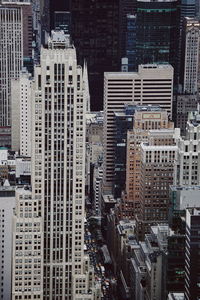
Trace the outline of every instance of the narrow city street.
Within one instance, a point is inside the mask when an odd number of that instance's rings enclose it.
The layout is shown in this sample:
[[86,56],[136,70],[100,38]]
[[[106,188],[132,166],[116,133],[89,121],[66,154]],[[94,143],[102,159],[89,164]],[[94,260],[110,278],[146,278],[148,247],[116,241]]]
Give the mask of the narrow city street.
[[92,264],[94,268],[95,278],[95,280],[99,282],[101,284],[102,292],[102,300],[115,300],[114,294],[113,292],[115,288],[116,282],[114,277],[110,268],[104,265],[101,250],[101,244],[98,243],[95,237],[93,230],[89,230],[89,226],[87,222],[85,225],[85,250],[89,255]]

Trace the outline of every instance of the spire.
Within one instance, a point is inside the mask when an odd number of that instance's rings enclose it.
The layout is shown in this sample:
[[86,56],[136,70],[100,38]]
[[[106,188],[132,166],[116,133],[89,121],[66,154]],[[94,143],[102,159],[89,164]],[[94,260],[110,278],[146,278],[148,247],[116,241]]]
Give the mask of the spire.
[[90,97],[89,88],[88,73],[87,64],[85,60],[84,59],[83,74],[83,81],[84,91],[86,98],[87,103],[86,104],[86,111],[89,112],[90,112]]

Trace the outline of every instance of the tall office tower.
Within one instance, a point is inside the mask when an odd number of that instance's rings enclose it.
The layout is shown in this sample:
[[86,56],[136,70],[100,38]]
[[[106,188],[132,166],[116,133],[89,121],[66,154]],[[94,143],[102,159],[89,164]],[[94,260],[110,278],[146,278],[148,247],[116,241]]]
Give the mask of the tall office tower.
[[69,11],[55,11],[54,14],[54,29],[57,30],[63,30],[65,34],[71,34],[71,15]]
[[32,147],[32,177],[33,199],[38,199],[39,210],[43,219],[44,233],[43,253],[44,257],[43,292],[43,299],[60,299],[75,300],[98,299],[98,289],[94,288],[93,275],[89,262],[89,257],[84,255],[84,222],[85,182],[85,150],[87,91],[85,72],[77,63],[75,48],[70,44],[69,37],[62,32],[52,32],[52,36],[49,40],[48,47],[41,50],[41,64],[35,68],[35,78],[33,89],[32,113],[33,117],[32,128],[33,132]]
[[181,18],[185,17],[189,17],[194,18],[196,15],[196,5],[195,0],[181,0]]
[[[70,4],[71,0],[64,0],[66,1],[60,0],[56,0],[58,1],[53,0],[49,0],[49,16],[50,28],[51,30],[56,29],[57,19],[56,12],[64,13],[69,12],[70,12]],[[59,16],[59,21],[63,17],[63,22],[64,20],[68,21],[65,19],[66,15],[65,16]]]
[[199,17],[200,13],[200,4],[198,0],[195,1],[196,17]]
[[13,218],[13,245],[12,274],[12,300],[23,299],[21,300],[30,299],[35,299],[42,300],[43,299],[43,226],[42,219],[39,213],[38,204],[38,199],[33,199],[31,189],[21,187],[16,189],[16,207]]
[[167,274],[166,287],[167,291],[179,292],[184,291],[184,284],[186,276],[185,273],[185,259],[186,253],[185,249],[186,229],[186,209],[188,208],[199,207],[200,191],[200,186],[193,185],[195,186],[170,186],[170,199],[169,222],[170,228],[172,229],[172,233],[168,239],[168,245],[167,268]]
[[31,92],[32,78],[30,73],[28,73],[27,69],[23,69],[20,74],[20,78],[11,80],[11,103],[12,107],[11,116],[11,147],[13,151],[20,151],[20,155],[27,156],[31,157],[32,142],[32,138],[31,134],[32,130],[31,117],[31,107],[32,103]]
[[[49,33],[50,23],[49,6],[50,5],[49,0],[40,0],[40,11],[41,29],[41,43],[44,44],[46,43],[46,38],[48,31]],[[54,1],[54,3],[57,3],[57,1]]]
[[10,300],[11,298],[12,271],[12,231],[13,233],[12,222],[13,210],[15,207],[15,186],[10,186],[5,182],[4,186],[0,186],[0,244],[0,275],[1,273],[0,282],[1,282],[0,289],[0,298],[4,300]]
[[199,243],[200,218],[200,209],[198,208],[194,208],[192,209],[186,209],[186,243],[185,270],[186,274],[185,279],[185,299],[188,300],[195,300],[200,298],[199,273],[200,271],[200,264],[199,266],[200,258],[200,254],[198,250],[200,246]]
[[119,43],[120,51],[120,58],[125,57],[126,57],[126,39],[128,20],[127,16],[130,15],[136,14],[137,8],[137,0],[119,0],[119,29],[120,39]]
[[32,41],[33,49],[33,59],[34,63],[38,63],[39,61],[40,51],[42,39],[41,13],[42,6],[41,5],[41,0],[32,0],[33,19],[33,43]]
[[114,112],[119,112],[124,108],[124,104],[134,104],[147,105],[151,104],[160,105],[160,107],[167,110],[170,115],[172,114],[172,104],[173,82],[173,67],[169,65],[140,65],[138,72],[121,72],[105,73],[104,86],[104,154],[103,171],[104,175],[103,177],[104,191],[110,193],[111,193],[112,189],[114,174],[115,141],[116,131]]
[[144,0],[137,0],[137,35],[136,56],[137,64],[156,63],[167,63],[171,64],[174,68],[175,72],[175,78],[177,73],[178,53],[179,24],[180,20],[179,1],[175,0],[169,0],[165,1],[161,0],[154,1]]
[[96,0],[92,1],[84,0],[75,0],[71,1],[72,29],[72,36],[77,52],[78,58],[81,64],[86,59],[88,66],[88,70],[90,86],[91,104],[91,110],[97,111],[103,109],[103,90],[104,72],[118,71],[120,62],[119,55],[119,1],[113,0]]
[[134,118],[134,114],[137,109],[137,105],[125,105],[124,110],[120,111],[121,112],[114,113],[115,117],[116,130],[115,151],[114,173],[113,184],[113,192],[114,198],[121,198],[122,190],[123,192],[125,188],[126,168],[126,150],[127,132],[128,130],[133,128]]
[[183,24],[182,33],[182,67],[183,65],[182,74],[182,78],[183,92],[189,94],[195,94],[198,92],[199,66],[199,57],[200,35],[200,24],[199,20],[191,18],[186,17],[184,20]]
[[169,199],[169,188],[173,183],[173,178],[174,164],[177,158],[177,147],[175,144],[175,139],[176,131],[164,129],[154,131],[154,130],[149,132],[148,142],[141,143],[140,169],[139,204],[139,212],[136,216],[136,230],[138,239],[144,239],[144,234],[149,231],[149,227],[158,223],[163,223],[168,221]]
[[133,129],[128,131],[127,135],[126,172],[126,191],[121,203],[120,208],[120,212],[121,218],[126,217],[131,218],[135,218],[136,214],[138,214],[140,210],[140,189],[141,179],[140,175],[141,161],[141,148],[140,146],[142,142],[148,142],[149,130],[173,129],[173,123],[168,121],[167,112],[163,110],[159,107],[153,106],[148,106],[146,107],[138,107],[135,113],[134,118],[134,124]]
[[174,101],[176,104],[176,109],[174,113],[175,125],[176,128],[180,128],[181,132],[181,135],[185,136],[186,132],[186,127],[189,113],[190,113],[197,110],[197,108],[199,101],[199,95],[197,94],[193,95],[195,94],[189,95],[191,94],[179,94],[181,95],[176,95]]
[[50,28],[54,29],[55,12],[70,12],[71,16],[71,32],[73,41],[77,51],[78,59],[83,66],[84,59],[86,59],[88,66],[91,100],[91,109],[95,111],[102,110],[103,104],[103,79],[105,71],[117,71],[120,65],[119,52],[119,0],[96,0],[92,1],[84,0],[50,0]]
[[[17,8],[21,10],[21,17],[16,19],[16,20],[11,18],[8,22],[8,18],[7,20],[7,26],[11,26],[9,27],[16,26],[12,23],[16,21],[18,22],[18,24],[15,33],[17,33],[20,28],[19,27],[20,18],[21,18],[22,26],[21,24],[22,32],[21,31],[22,38],[22,42],[21,40],[23,52],[22,53],[23,61],[23,65],[29,69],[32,73],[33,67],[32,56],[32,52],[33,30],[33,6],[32,1],[33,3],[37,0],[23,0],[19,1],[15,0],[2,0],[2,8],[8,9],[12,9]],[[9,46],[9,38],[7,35],[7,40],[4,41],[4,43],[8,43]],[[6,26],[6,21],[3,25],[1,26]],[[12,49],[10,45],[9,48],[11,48]],[[10,27],[9,30],[11,31]]]
[[128,59],[128,71],[136,71],[137,67],[138,67],[136,61],[136,21],[136,15],[127,14],[127,22],[126,41],[126,51],[125,55]]
[[198,112],[190,113],[189,118],[186,129],[186,136],[181,138],[177,139],[178,153],[177,161],[175,165],[175,169],[174,182],[175,185],[200,185],[200,163],[199,159],[200,153],[200,115]]
[[[0,80],[0,133],[6,129],[10,135],[11,117],[11,78],[18,78],[21,69],[24,61],[24,63],[28,61],[32,54],[32,8],[30,3],[13,2],[11,3],[3,2],[0,8]],[[1,137],[0,142],[2,146],[10,146],[11,142],[11,138],[9,141],[5,141]]]

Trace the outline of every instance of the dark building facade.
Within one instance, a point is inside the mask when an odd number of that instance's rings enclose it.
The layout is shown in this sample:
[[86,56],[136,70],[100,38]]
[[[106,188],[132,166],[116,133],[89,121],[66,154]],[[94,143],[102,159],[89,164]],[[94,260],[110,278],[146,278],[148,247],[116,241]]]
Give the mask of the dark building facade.
[[[166,288],[167,294],[170,292],[181,292],[184,290],[185,268],[185,210],[179,210],[175,209],[172,204],[169,215],[169,225],[172,230],[172,234],[168,236],[168,249],[167,262],[166,267],[167,265],[166,274]],[[172,193],[171,202],[176,194],[177,193]]]
[[70,34],[71,32],[71,13],[68,11],[55,11],[54,14],[54,26],[55,30],[63,30],[65,34]]
[[128,22],[129,21],[127,18],[127,17],[130,13],[131,15],[136,14],[137,8],[137,0],[119,0],[119,38],[120,56],[121,58],[125,56],[126,56],[126,38]]
[[172,65],[175,70],[175,75],[177,71],[178,55],[179,22],[180,24],[180,8],[179,1],[144,1],[138,1],[137,14],[137,37],[136,50],[137,64],[156,63],[168,63]]
[[55,12],[64,12],[69,11],[70,7],[70,0],[49,0],[49,17],[50,25],[50,29],[54,29],[55,27],[55,23],[56,19],[55,16]]
[[119,54],[119,0],[67,0],[51,0],[49,5],[50,25],[50,29],[55,29],[55,12],[68,11],[71,15],[71,33],[72,39],[77,50],[79,63],[82,65],[86,59],[88,69],[90,86],[91,106],[91,110],[101,110],[103,107],[103,78],[104,72],[113,71],[118,71],[120,63]]
[[126,40],[126,55],[125,55],[128,59],[128,71],[135,71],[137,70],[136,57],[136,15],[127,14],[127,21]]
[[89,0],[75,0],[71,2],[72,24],[72,37],[77,50],[79,63],[82,64],[84,59],[87,61],[90,86],[91,106],[91,110],[100,110],[103,106],[103,80],[104,72],[113,71],[117,71],[119,66],[119,55],[118,57],[119,47],[119,4],[118,0],[97,0],[93,1]]
[[197,110],[197,106],[199,102],[199,96],[196,94],[197,95],[179,94],[181,95],[176,95],[174,98],[174,105],[175,103],[174,112],[174,116],[175,126],[176,128],[180,128],[181,132],[181,135],[186,135],[186,126],[188,119],[188,114],[193,111],[195,111]]
[[188,300],[196,300],[200,298],[200,285],[199,281],[200,267],[200,254],[199,250],[200,246],[199,236],[200,228],[200,209],[194,208],[190,209],[186,209],[186,238],[185,261],[185,274],[186,272],[185,281],[185,299]]
[[135,111],[137,106],[133,106],[129,105],[131,106],[126,106],[123,112],[115,113],[116,130],[116,134],[115,167],[114,178],[113,189],[113,193],[115,198],[120,198],[121,196],[122,191],[125,190],[126,174],[126,154],[127,146],[126,148],[127,142],[127,132],[128,130],[133,128],[134,116]]

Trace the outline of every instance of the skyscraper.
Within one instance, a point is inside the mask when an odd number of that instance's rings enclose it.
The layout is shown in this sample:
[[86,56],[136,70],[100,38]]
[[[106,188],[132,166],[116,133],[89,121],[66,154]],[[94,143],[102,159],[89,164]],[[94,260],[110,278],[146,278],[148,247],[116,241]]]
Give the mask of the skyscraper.
[[12,253],[13,257],[12,262],[12,300],[22,299],[20,300],[31,299],[43,300],[43,297],[43,228],[42,219],[39,213],[38,206],[38,200],[32,198],[32,193],[30,188],[26,187],[20,187],[16,189],[16,206],[13,218],[13,244]]
[[177,147],[175,144],[174,130],[165,130],[154,131],[150,131],[148,142],[141,144],[141,157],[140,170],[139,203],[140,213],[136,217],[136,229],[138,238],[144,239],[144,234],[149,231],[150,226],[160,223],[164,223],[168,221],[169,199],[170,201],[169,192],[169,186],[173,184],[173,172],[174,166],[177,156]]
[[[65,13],[65,12],[69,12],[70,8],[70,1],[72,0],[49,0],[49,15],[50,25],[50,29],[56,29],[56,25],[57,21],[56,12]],[[63,20],[65,20],[65,15],[64,18]]]
[[[28,62],[32,54],[32,10],[30,2],[13,2],[11,3],[3,2],[0,8],[0,80],[0,132],[6,129],[10,131],[11,121],[11,101],[10,97],[11,91],[11,78],[18,78],[20,71],[22,67],[23,63]],[[3,139],[0,143],[5,146],[10,146],[10,144],[7,145]]]
[[104,158],[103,169],[104,177],[103,175],[104,189],[111,193],[114,176],[114,166],[115,144],[116,127],[114,113],[120,112],[124,108],[124,104],[134,104],[147,105],[151,104],[160,105],[160,107],[167,110],[170,116],[172,115],[172,102],[173,80],[173,68],[169,65],[153,65],[140,65],[138,72],[105,72],[104,89]]
[[12,8],[0,7],[0,35],[1,33],[0,39],[1,43],[0,48],[1,54],[0,58],[1,62],[0,66],[1,66],[0,72],[1,76],[0,97],[0,126],[10,126],[10,86],[12,77],[18,77],[23,61],[22,36],[22,27],[21,10],[18,8]]
[[196,94],[198,90],[199,68],[199,56],[200,34],[200,24],[199,20],[192,18],[186,17],[184,20],[183,24],[182,33],[182,53],[183,79],[182,77],[183,83],[183,92],[189,94]]
[[125,57],[126,55],[126,42],[127,26],[129,21],[130,21],[127,17],[128,15],[132,15],[136,13],[137,7],[137,0],[119,0],[119,29],[120,39],[119,43],[120,47],[120,58]]
[[148,142],[149,131],[154,129],[161,130],[173,129],[173,123],[168,121],[167,112],[159,107],[153,106],[145,107],[139,107],[135,114],[134,119],[134,125],[132,129],[128,131],[127,136],[127,151],[126,182],[126,192],[121,203],[120,212],[122,217],[126,217],[133,218],[139,213],[140,205],[139,201],[140,197],[140,192],[141,178],[140,174],[141,162],[141,148],[140,146],[142,142]]
[[71,1],[72,27],[72,37],[77,50],[79,62],[82,63],[85,58],[88,65],[88,70],[90,86],[91,102],[91,110],[100,110],[103,106],[103,86],[104,72],[114,71],[118,70],[120,61],[119,58],[119,1],[113,0],[96,0],[92,1],[84,0],[78,0],[74,1]]
[[186,17],[190,17],[194,18],[196,15],[196,5],[195,0],[181,0],[181,18]]
[[186,209],[186,249],[185,254],[186,252],[185,261],[185,274],[186,272],[185,281],[185,299],[188,300],[194,300],[199,299],[200,295],[199,277],[200,267],[200,254],[198,250],[200,246],[199,240],[200,220],[200,212],[199,208],[194,208],[192,209]]
[[48,48],[41,48],[41,64],[35,68],[35,80],[33,86],[33,104],[32,108],[33,118],[32,127],[33,131],[32,178],[33,198],[38,200],[39,213],[43,219],[44,232],[43,253],[44,266],[43,287],[43,299],[65,299],[70,300],[85,299],[96,299],[93,294],[98,293],[98,289],[94,289],[93,276],[93,271],[90,267],[89,258],[85,256],[83,248],[84,240],[84,218],[85,186],[85,142],[86,122],[85,118],[87,102],[87,74],[86,70],[77,65],[75,48],[71,45],[68,37],[61,32],[52,32],[52,37],[48,42]]
[[162,0],[153,1],[143,0],[137,0],[137,13],[136,54],[137,65],[141,64],[154,63],[167,63],[171,64],[174,68],[175,72],[175,78],[177,73],[178,53],[179,24],[180,20],[179,1],[175,0],[162,1]]
[[136,15],[134,15],[128,14],[126,18],[127,20],[126,40],[126,51],[125,55],[128,59],[128,71],[136,71],[137,67],[136,58]]
[[11,129],[12,151],[20,151],[20,155],[27,156],[31,157],[31,146],[32,142],[31,130],[32,132],[31,125],[31,103],[32,99],[31,94],[31,90],[32,78],[30,74],[25,67],[21,72],[19,78],[11,80],[11,103],[12,107],[11,116]]
[[0,248],[0,271],[1,275],[0,298],[3,300],[11,300],[12,273],[12,235],[13,231],[12,224],[13,209],[15,208],[15,187],[13,186],[6,185],[6,180],[3,186],[0,187],[0,241],[1,239]]
[[200,153],[200,116],[198,111],[189,114],[189,120],[186,127],[186,136],[180,137],[177,140],[178,150],[178,154],[176,163],[175,167],[174,182],[175,185],[200,185],[200,163],[199,159]]

